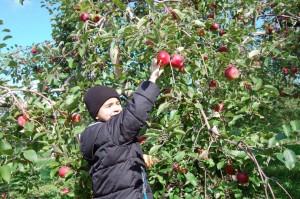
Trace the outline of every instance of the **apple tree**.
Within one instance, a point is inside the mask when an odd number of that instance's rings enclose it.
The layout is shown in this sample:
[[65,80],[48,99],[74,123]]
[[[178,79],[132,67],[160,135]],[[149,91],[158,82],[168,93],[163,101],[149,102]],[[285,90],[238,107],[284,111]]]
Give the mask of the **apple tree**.
[[[86,198],[91,196],[91,181],[87,172],[87,163],[83,160],[79,151],[78,138],[85,127],[92,122],[81,99],[88,88],[96,84],[111,86],[117,89],[125,103],[140,83],[148,78],[152,58],[159,59],[164,72],[158,83],[161,89],[161,94],[145,128],[140,132],[142,148],[145,154],[155,158],[155,164],[149,164],[149,179],[155,198],[209,198],[276,197],[273,190],[274,185],[280,187],[287,197],[293,198],[282,185],[264,171],[272,160],[278,159],[289,169],[293,169],[297,161],[297,155],[290,146],[299,143],[298,139],[300,130],[299,103],[300,4],[297,0],[249,1],[212,0],[206,1],[192,0],[157,0],[133,1],[116,0],[110,1],[88,0],[44,0],[42,5],[52,13],[53,40],[24,47],[20,46],[8,47],[7,52],[1,54],[1,73],[7,77],[1,79],[1,87],[0,178],[2,183],[8,183],[25,193],[38,185],[39,168],[37,163],[41,160],[48,160],[46,167],[50,169],[50,176],[61,188],[57,194],[65,197]],[[294,101],[296,109],[286,114],[281,114],[286,101]],[[6,47],[3,42],[1,49]]]

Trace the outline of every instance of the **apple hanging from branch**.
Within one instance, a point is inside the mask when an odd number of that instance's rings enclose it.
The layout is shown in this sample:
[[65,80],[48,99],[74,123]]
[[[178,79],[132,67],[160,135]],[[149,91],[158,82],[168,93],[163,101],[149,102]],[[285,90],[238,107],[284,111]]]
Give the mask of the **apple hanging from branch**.
[[182,55],[178,54],[174,54],[171,59],[171,66],[174,68],[180,68],[184,66],[184,59]]
[[68,166],[63,166],[61,167],[60,167],[59,171],[59,175],[61,178],[65,178],[66,174],[70,171],[71,171],[71,168]]
[[229,65],[225,70],[225,78],[229,80],[234,80],[239,77],[239,70],[233,65]]
[[164,51],[160,51],[157,56],[157,64],[161,66],[162,67],[164,67],[170,63],[170,56],[168,52]]

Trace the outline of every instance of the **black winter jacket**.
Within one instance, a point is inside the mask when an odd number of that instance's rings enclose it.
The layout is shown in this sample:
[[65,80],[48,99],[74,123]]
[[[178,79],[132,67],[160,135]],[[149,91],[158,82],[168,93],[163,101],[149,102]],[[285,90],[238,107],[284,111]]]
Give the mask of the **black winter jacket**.
[[[133,98],[127,102],[126,106],[121,113],[112,117],[106,122],[97,122],[87,127],[80,137],[80,149],[84,159],[88,161],[89,169],[89,173],[92,178],[94,199],[143,199],[143,185],[142,172],[146,170],[145,163],[143,159],[143,154],[139,143],[137,137],[140,128],[144,126],[148,117],[148,114],[152,109],[159,94],[159,89],[157,85],[149,81],[144,81],[133,95]],[[148,199],[153,198],[151,190],[147,183],[147,193]]]

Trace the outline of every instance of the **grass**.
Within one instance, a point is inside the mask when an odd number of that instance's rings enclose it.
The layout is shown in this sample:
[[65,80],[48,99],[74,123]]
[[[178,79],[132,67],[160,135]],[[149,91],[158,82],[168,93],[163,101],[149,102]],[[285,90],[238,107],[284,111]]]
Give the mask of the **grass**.
[[[299,159],[295,166],[292,170],[287,169],[287,168],[283,163],[276,159],[270,163],[268,167],[264,169],[266,175],[272,178],[282,185],[290,195],[293,198],[299,198],[300,194],[300,164]],[[271,181],[270,182],[270,183],[274,191],[276,198],[284,199],[289,198],[281,188],[275,183]],[[300,145],[292,145],[294,146],[290,146],[290,149],[294,151],[299,157],[300,153]]]

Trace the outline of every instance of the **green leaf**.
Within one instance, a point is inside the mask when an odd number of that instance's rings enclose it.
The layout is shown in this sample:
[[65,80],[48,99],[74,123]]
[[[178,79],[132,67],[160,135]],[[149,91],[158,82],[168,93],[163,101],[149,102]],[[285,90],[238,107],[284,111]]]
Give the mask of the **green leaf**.
[[251,109],[257,109],[259,107],[260,103],[261,102],[254,102],[251,107],[253,108]]
[[205,23],[204,23],[199,20],[193,20],[193,24],[194,23],[199,26],[204,27],[205,27]]
[[188,172],[185,176],[187,180],[187,183],[185,184],[190,183],[194,186],[196,187],[197,185],[197,179],[196,178],[192,173]]
[[287,149],[281,154],[277,154],[277,157],[280,161],[284,163],[287,168],[291,170],[292,169],[294,168],[297,161],[297,159],[296,154],[291,150]]
[[270,58],[268,56],[264,61],[264,66],[267,67],[268,67],[270,62]]
[[74,101],[74,95],[70,94],[72,95],[68,95],[65,103],[68,105],[71,105]]
[[161,104],[160,105],[156,114],[157,117],[159,114],[170,106],[170,102],[167,101]]
[[19,2],[22,6],[24,1],[24,0],[19,0]]
[[71,69],[73,66],[74,59],[73,58],[69,58],[67,59],[66,59],[68,63],[68,65]]
[[11,168],[7,165],[3,165],[5,166],[1,166],[0,169],[0,174],[3,180],[4,180],[8,183],[10,182],[11,178]]
[[300,120],[294,120],[290,122],[291,127],[292,125],[292,130],[295,131],[300,131]]
[[282,124],[283,131],[286,136],[289,137],[291,132],[291,129],[289,125],[284,124],[283,126]]
[[44,135],[46,135],[46,133],[44,132],[42,133],[36,133],[33,138],[33,140],[35,140],[40,137]]
[[137,24],[137,28],[140,29],[140,27],[144,25],[145,23],[146,21],[147,23],[147,20],[143,18],[142,19],[141,18]]
[[162,145],[155,145],[152,147],[151,148],[149,151],[149,154],[153,154],[154,153],[160,148],[161,148]]
[[172,13],[173,12],[177,15],[179,19],[183,19],[185,15],[179,10],[177,9],[172,9]]
[[180,151],[180,153],[179,151],[175,157],[175,160],[178,162],[182,161],[185,155],[185,152],[184,151]]
[[224,167],[225,163],[225,161],[220,161],[217,165],[217,169],[219,169],[219,170]]
[[79,134],[83,132],[85,128],[85,126],[77,126],[73,129],[73,133],[76,135]]
[[262,79],[253,77],[252,80],[254,84],[254,87],[252,89],[255,91],[259,90],[261,88],[263,84],[263,83]]
[[59,167],[55,168],[50,171],[50,177],[52,180],[54,176],[58,173],[59,169]]
[[275,94],[277,97],[279,94],[279,93],[277,89],[278,88],[273,87],[275,86],[270,85],[266,85],[264,86],[265,90],[269,91],[271,93]]
[[11,145],[8,141],[4,140],[0,140],[0,152],[5,155],[11,155],[13,152],[12,146]]
[[36,152],[35,151],[31,149],[32,150],[27,150],[23,152],[23,154],[25,158],[26,159],[32,162],[36,162],[38,158]]
[[8,29],[3,29],[2,33],[3,32],[10,32],[10,30]]
[[32,135],[33,132],[35,128],[35,124],[31,122],[26,122],[24,126],[25,131],[25,135],[28,136]]
[[196,103],[195,106],[196,108],[201,109],[203,108],[201,104],[200,103]]
[[253,58],[252,57],[260,54],[260,51],[258,50],[252,50],[248,55],[249,58]]
[[122,10],[124,11],[126,8],[126,4],[124,4],[119,0],[112,0],[113,3]]
[[[81,57],[83,57],[84,56],[85,48],[86,47],[82,48],[79,48],[78,52],[79,51],[80,58]],[[103,38],[103,35],[101,35],[101,38]]]
[[12,38],[12,36],[8,35],[4,37],[3,40],[4,41],[8,39]]

